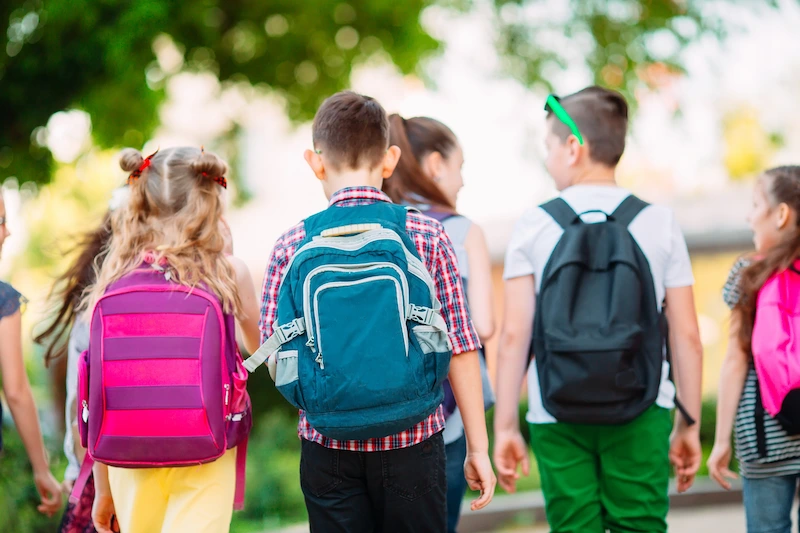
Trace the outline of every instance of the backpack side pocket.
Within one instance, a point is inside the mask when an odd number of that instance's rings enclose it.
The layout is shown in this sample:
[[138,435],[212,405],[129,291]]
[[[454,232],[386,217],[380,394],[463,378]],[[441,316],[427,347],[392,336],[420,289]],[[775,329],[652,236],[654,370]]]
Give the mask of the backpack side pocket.
[[78,402],[77,413],[77,422],[82,448],[88,448],[88,430],[89,408],[88,399],[89,401],[89,379],[90,375],[89,356],[89,351],[85,349],[82,353],[79,360],[77,398]]

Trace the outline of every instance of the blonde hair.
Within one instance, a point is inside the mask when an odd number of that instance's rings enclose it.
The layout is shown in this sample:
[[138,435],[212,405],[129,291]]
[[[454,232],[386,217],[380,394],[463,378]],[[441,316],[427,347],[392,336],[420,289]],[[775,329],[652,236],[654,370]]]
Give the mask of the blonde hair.
[[[140,176],[129,183],[130,197],[124,205],[113,213],[111,221],[112,236],[107,246],[107,256],[97,275],[97,282],[86,290],[84,308],[91,310],[110,285],[141,265],[145,253],[153,253],[156,263],[166,262],[176,282],[192,288],[202,283],[220,299],[225,312],[241,316],[242,308],[236,285],[235,270],[224,254],[225,240],[220,228],[223,206],[220,186],[213,179],[225,177],[229,166],[214,154],[191,147],[178,147],[158,151]],[[140,151],[130,148],[123,151],[120,158],[120,166],[125,172],[132,173],[141,167],[145,160]]]

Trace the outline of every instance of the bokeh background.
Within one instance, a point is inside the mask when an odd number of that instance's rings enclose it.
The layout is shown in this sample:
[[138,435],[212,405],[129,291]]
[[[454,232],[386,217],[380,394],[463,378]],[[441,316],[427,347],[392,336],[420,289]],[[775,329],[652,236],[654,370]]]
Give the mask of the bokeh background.
[[[70,260],[75,237],[99,223],[113,189],[125,182],[116,160],[119,149],[130,145],[146,152],[178,144],[202,145],[226,158],[233,168],[227,198],[236,254],[247,262],[259,287],[271,247],[279,232],[327,204],[320,188],[301,156],[310,143],[310,120],[323,98],[349,87],[378,98],[389,112],[435,117],[452,127],[467,157],[459,209],[485,229],[495,266],[496,306],[501,314],[503,252],[514,223],[524,211],[556,194],[543,166],[543,101],[550,90],[563,95],[594,83],[619,90],[628,98],[632,112],[627,150],[619,170],[619,181],[645,199],[673,206],[689,242],[696,276],[696,296],[704,346],[705,444],[713,437],[713,401],[725,342],[727,313],[719,293],[733,260],[752,246],[746,222],[754,176],[769,166],[800,162],[800,47],[796,46],[800,4],[795,0],[272,0],[25,0],[2,0],[0,8],[0,172],[12,237],[6,241],[0,263],[0,278],[12,283],[31,300],[24,315],[25,354],[58,476],[63,472],[60,444],[63,428],[64,363],[44,369],[41,349],[29,341],[48,316],[47,295],[53,280]],[[235,516],[234,532],[263,531],[302,521],[305,515],[298,480],[298,447],[294,414],[263,372],[253,376],[251,388],[258,418],[249,458],[247,510]],[[8,447],[0,462],[0,532],[53,531],[53,523],[36,515],[29,467],[7,413],[2,432]],[[526,490],[539,487],[535,474],[525,481]],[[491,369],[496,338],[487,341]]]

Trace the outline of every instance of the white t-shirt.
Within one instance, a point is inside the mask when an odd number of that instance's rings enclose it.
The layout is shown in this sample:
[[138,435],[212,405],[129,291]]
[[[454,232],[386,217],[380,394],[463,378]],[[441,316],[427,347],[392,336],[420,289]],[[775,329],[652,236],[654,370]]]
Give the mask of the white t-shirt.
[[[664,300],[666,289],[690,286],[694,284],[692,269],[687,247],[682,233],[672,211],[664,206],[651,205],[644,209],[631,223],[629,230],[649,262],[655,287],[656,298],[659,304]],[[537,294],[546,265],[564,230],[541,208],[537,207],[527,211],[517,224],[511,238],[505,260],[505,280],[534,274]],[[561,196],[578,214],[597,209],[610,215],[631,193],[626,189],[610,186],[574,186],[563,191]],[[535,357],[528,374],[529,392],[529,408],[527,419],[529,423],[554,423],[556,419],[543,408]],[[662,407],[670,409],[674,407],[675,389],[673,383],[668,380],[669,367],[665,360],[663,364],[661,385],[656,403]],[[606,219],[601,213],[588,213],[581,218],[588,224]]]

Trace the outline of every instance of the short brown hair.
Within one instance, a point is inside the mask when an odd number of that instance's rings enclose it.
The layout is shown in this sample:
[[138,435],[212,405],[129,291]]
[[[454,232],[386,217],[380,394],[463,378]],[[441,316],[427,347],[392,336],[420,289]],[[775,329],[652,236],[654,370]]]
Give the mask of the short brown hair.
[[333,95],[324,101],[314,119],[312,130],[313,140],[315,149],[320,150],[335,167],[356,169],[366,165],[372,168],[379,164],[389,146],[389,124],[387,115],[381,104],[374,99],[351,91],[344,91]]
[[[589,145],[589,155],[592,160],[610,167],[616,167],[624,151],[628,120],[628,106],[623,96],[617,92],[596,86],[592,86],[560,99],[561,104],[576,124],[584,140]],[[569,127],[556,117],[553,121],[552,132],[563,141],[572,133]],[[553,110],[548,109],[548,119],[554,116]]]

